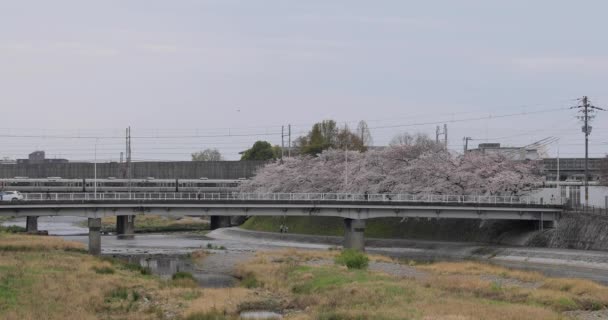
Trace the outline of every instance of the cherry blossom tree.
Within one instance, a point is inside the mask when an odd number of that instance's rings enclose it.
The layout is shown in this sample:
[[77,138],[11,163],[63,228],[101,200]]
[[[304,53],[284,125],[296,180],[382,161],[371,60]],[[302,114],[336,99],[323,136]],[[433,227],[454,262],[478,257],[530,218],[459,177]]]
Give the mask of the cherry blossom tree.
[[451,153],[433,143],[424,140],[422,144],[412,143],[397,144],[382,150],[371,150],[364,153],[332,149],[324,151],[317,157],[307,156],[285,159],[283,163],[275,162],[260,169],[254,178],[243,184],[242,190],[248,192],[271,192],[332,193],[336,192],[361,193],[424,193],[470,195],[515,195],[524,193],[542,182],[537,163],[530,161],[513,161],[499,155],[487,155],[471,152],[464,155]]

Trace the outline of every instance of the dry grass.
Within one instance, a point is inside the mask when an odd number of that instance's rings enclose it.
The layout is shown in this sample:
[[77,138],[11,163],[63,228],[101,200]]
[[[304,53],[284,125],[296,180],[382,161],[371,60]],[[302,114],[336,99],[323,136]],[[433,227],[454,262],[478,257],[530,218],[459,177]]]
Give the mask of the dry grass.
[[[165,290],[166,285],[158,279],[129,270],[122,265],[102,260],[73,250],[82,249],[82,245],[51,237],[42,237],[19,235],[4,235],[0,236],[0,247],[12,249],[0,251],[0,313],[3,319],[96,319],[100,318],[113,319],[122,319],[126,316],[130,319],[157,319],[157,310],[180,312],[173,301],[158,293]],[[144,303],[144,296],[149,301]]]
[[[204,289],[199,287],[190,279],[183,279],[163,281],[154,276],[145,275],[119,262],[94,257],[81,252],[83,245],[52,237],[5,234],[0,234],[0,320],[77,319],[178,319],[189,314],[214,310],[232,313],[236,312],[239,304],[259,300],[259,295],[250,290],[242,288],[224,289]],[[205,254],[195,255],[201,259]]]
[[[82,246],[51,237],[39,237],[2,234],[0,238],[0,248],[6,247],[12,250],[0,250],[0,319],[154,319],[177,318],[214,312],[235,317],[244,306],[271,305],[303,311],[287,315],[286,319],[414,319],[435,320],[488,319],[509,320],[566,319],[562,312],[566,310],[581,309],[591,310],[608,306],[608,288],[586,280],[548,278],[536,273],[518,271],[477,263],[440,263],[421,267],[429,272],[430,276],[419,279],[407,279],[361,270],[349,270],[335,265],[311,266],[307,262],[320,259],[333,259],[337,252],[287,250],[259,252],[254,259],[239,266],[238,272],[252,288],[206,289],[192,287],[192,283],[165,281],[130,270],[121,264],[92,257],[79,252],[69,251]],[[484,275],[492,275],[500,279],[514,279],[537,282],[539,286],[504,286],[489,279]],[[195,258],[204,258],[205,252],[194,254]]]
[[64,241],[61,239],[53,237],[38,236],[30,235],[21,235],[5,233],[0,233],[0,251],[14,251],[21,250],[19,251],[38,250],[84,250],[85,246],[80,243]]
[[199,297],[192,301],[191,305],[184,313],[188,315],[199,313],[208,313],[213,311],[217,311],[228,314],[235,314],[239,311],[238,306],[243,303],[256,298],[255,291],[243,288],[226,288],[224,289],[206,289]]
[[440,274],[480,275],[493,275],[505,278],[511,278],[520,280],[526,282],[536,282],[545,278],[541,273],[535,272],[510,269],[490,264],[473,262],[439,262],[428,265],[421,265],[417,267],[420,269],[430,271]]
[[239,267],[240,275],[254,277],[262,288],[289,299],[288,305],[296,309],[306,310],[306,314],[299,313],[287,319],[408,319],[497,319],[501,320],[538,319],[567,319],[563,311],[580,309],[591,310],[608,306],[608,288],[587,280],[547,278],[536,272],[513,270],[492,265],[472,262],[442,263],[419,266],[432,274],[422,279],[404,279],[366,271],[351,271],[335,266],[312,266],[304,264],[314,259],[333,259],[334,252],[282,250],[267,252],[259,252],[253,260]]
[[194,251],[190,254],[191,258],[196,264],[201,265],[204,261],[205,259],[210,253],[206,251],[202,250],[197,250],[195,251]]

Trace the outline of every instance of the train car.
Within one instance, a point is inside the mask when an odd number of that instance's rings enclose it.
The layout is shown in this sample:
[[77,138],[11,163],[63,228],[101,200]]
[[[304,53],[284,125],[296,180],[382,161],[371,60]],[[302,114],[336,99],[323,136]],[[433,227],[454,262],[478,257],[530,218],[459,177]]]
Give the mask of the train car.
[[16,177],[9,179],[0,179],[0,190],[11,190],[23,192],[84,192],[85,188],[84,183],[85,183],[84,179],[63,179],[59,177],[39,178]]
[[[180,192],[203,193],[217,192],[221,193],[232,192],[236,191],[239,185],[244,179],[155,179],[151,177],[144,179],[118,179],[114,178],[82,179],[63,179],[59,177],[39,178],[16,177],[11,179],[0,179],[0,190],[11,190],[25,192],[74,192],[105,192]],[[98,183],[95,189],[95,181]]]
[[120,179],[109,178],[105,179],[85,179],[86,183],[86,192],[92,192],[95,188],[95,181],[97,181],[97,192],[177,192],[179,191],[175,188],[177,184],[175,179],[155,179],[151,178],[143,179]]
[[245,180],[243,179],[208,179],[203,178],[199,179],[178,179],[178,188],[180,192],[198,193],[221,192],[219,193],[232,192],[237,191],[238,186]]

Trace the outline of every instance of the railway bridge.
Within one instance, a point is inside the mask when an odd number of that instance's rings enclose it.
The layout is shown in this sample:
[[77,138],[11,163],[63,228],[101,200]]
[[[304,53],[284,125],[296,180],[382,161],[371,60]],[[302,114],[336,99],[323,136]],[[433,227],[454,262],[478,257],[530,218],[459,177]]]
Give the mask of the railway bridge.
[[387,217],[453,219],[524,220],[538,222],[539,228],[555,227],[563,209],[562,204],[539,204],[531,197],[503,196],[413,194],[347,194],[325,193],[122,193],[27,193],[23,200],[0,203],[0,216],[27,217],[27,231],[37,231],[37,217],[42,216],[79,216],[88,218],[89,238],[89,252],[97,256],[101,251],[101,217],[117,216],[117,232],[119,237],[132,237],[134,233],[134,220],[137,215],[188,216],[210,216],[212,229],[229,226],[231,216],[330,216],[344,218],[344,248],[364,249],[365,219]]

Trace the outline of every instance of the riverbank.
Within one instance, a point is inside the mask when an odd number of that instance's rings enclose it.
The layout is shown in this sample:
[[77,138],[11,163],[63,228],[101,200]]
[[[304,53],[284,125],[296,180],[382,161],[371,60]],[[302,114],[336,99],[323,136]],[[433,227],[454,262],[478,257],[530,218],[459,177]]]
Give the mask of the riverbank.
[[[536,231],[534,224],[526,221],[511,221],[456,219],[426,219],[377,218],[366,220],[365,237],[370,238],[419,240],[470,242],[477,242],[518,245],[524,244]],[[290,233],[320,236],[342,236],[344,232],[344,222],[342,218],[336,217],[319,217],[315,216],[301,217],[270,217],[256,216],[248,219],[240,228],[253,231],[279,232],[281,225],[286,225]]]
[[[368,252],[392,257],[396,259],[433,262],[438,261],[453,261],[470,260],[486,262],[504,266],[541,272],[550,276],[583,278],[608,284],[608,252],[600,251],[562,249],[554,248],[533,248],[521,246],[507,246],[465,242],[450,242],[396,239],[366,239],[366,248]],[[236,243],[262,244],[271,243],[277,246],[300,248],[306,248],[306,244],[320,248],[336,248],[342,245],[343,237],[302,235],[301,234],[260,232],[235,228],[228,228],[211,231],[207,236],[214,239]]]
[[[414,219],[384,218],[370,219],[366,220],[365,238],[435,241],[466,242],[506,245],[516,245],[520,246],[608,251],[608,216],[576,212],[564,212],[555,229],[538,230],[538,224],[531,221],[509,221],[454,219]],[[247,230],[269,232],[279,232],[281,225],[286,225],[291,234],[313,235],[322,237],[327,236],[342,236],[344,232],[343,219],[335,217],[267,217],[256,216],[248,219],[241,227]]]
[[[520,271],[473,262],[442,262],[431,264],[401,263],[385,256],[371,255],[368,269],[349,269],[334,262],[339,250],[281,250],[259,251],[238,263],[233,274],[241,280],[238,288],[201,288],[187,272],[178,272],[165,280],[149,274],[146,268],[106,258],[87,256],[81,244],[52,237],[0,234],[0,313],[4,319],[186,319],[237,319],[240,313],[255,310],[272,311],[286,319],[495,319],[503,320],[528,319],[583,319],[587,316],[607,316],[608,288],[586,280],[548,278],[536,272]],[[200,250],[190,255],[193,263],[204,264],[215,251]]]
[[[153,215],[139,215],[135,217],[135,233],[150,233],[173,232],[194,232],[198,231],[209,230],[209,222],[207,218],[191,217],[169,217]],[[116,217],[104,217],[102,220],[102,227],[101,231],[105,233],[116,233]],[[86,223],[82,225],[86,227]]]

